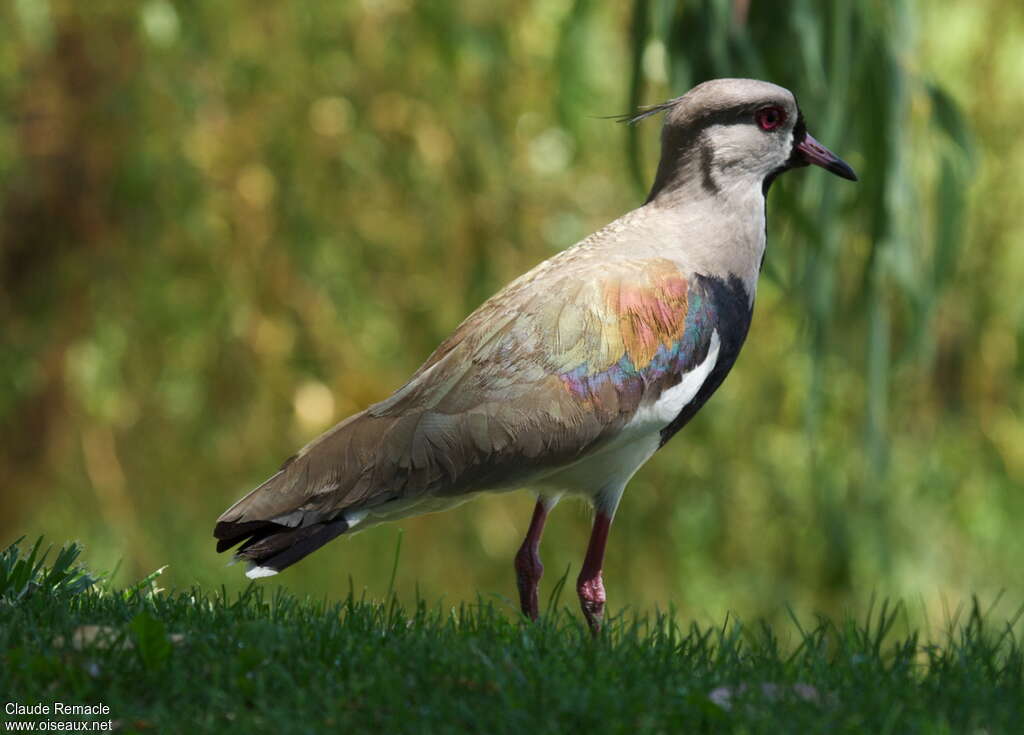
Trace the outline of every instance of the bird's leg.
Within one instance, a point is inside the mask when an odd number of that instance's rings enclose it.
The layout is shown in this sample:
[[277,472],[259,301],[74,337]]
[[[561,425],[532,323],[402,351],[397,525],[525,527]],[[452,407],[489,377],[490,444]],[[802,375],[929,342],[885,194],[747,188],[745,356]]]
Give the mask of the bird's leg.
[[526,536],[515,557],[515,568],[522,612],[532,620],[536,620],[539,614],[538,589],[543,572],[543,566],[539,553],[539,545],[545,522],[551,506],[543,497],[537,501]]
[[577,590],[583,612],[592,632],[596,636],[600,631],[602,623],[606,598],[602,577],[603,556],[613,515],[599,510],[596,514],[586,554],[581,571],[577,580]]

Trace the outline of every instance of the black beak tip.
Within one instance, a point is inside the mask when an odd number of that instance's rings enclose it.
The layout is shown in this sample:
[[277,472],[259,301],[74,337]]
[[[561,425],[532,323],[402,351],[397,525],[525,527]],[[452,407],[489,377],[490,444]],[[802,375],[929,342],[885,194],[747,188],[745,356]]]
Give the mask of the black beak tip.
[[836,159],[827,166],[827,170],[843,178],[857,183],[859,180],[853,169],[845,162],[840,159]]

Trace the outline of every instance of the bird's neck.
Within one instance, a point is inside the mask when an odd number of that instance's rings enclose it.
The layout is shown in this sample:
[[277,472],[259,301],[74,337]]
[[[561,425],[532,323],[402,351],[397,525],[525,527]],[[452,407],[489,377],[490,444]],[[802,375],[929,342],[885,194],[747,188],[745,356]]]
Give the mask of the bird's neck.
[[681,177],[676,186],[654,191],[643,208],[650,218],[660,223],[658,244],[664,255],[671,257],[692,271],[728,280],[732,276],[740,278],[752,302],[766,246],[765,197],[761,183],[752,178],[714,179],[711,173],[694,172],[691,176]]

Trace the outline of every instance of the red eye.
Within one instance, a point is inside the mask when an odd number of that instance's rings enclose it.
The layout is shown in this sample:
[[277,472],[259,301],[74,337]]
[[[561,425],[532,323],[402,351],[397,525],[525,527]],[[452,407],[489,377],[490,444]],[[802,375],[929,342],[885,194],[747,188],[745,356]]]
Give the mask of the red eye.
[[773,130],[782,125],[786,118],[785,112],[780,108],[776,106],[769,106],[758,110],[755,114],[755,118],[758,125],[762,130],[769,131]]

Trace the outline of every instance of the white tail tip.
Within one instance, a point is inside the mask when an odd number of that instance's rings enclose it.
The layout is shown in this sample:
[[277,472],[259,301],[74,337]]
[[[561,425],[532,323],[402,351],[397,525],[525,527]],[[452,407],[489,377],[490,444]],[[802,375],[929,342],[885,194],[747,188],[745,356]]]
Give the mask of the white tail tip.
[[344,518],[349,529],[351,529],[363,520],[368,514],[368,510],[355,510],[344,513]]
[[254,566],[246,571],[246,576],[251,579],[261,578],[276,575],[279,571],[269,567],[258,566]]

